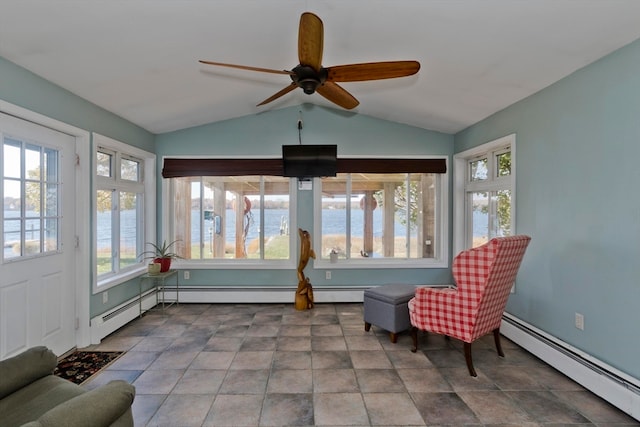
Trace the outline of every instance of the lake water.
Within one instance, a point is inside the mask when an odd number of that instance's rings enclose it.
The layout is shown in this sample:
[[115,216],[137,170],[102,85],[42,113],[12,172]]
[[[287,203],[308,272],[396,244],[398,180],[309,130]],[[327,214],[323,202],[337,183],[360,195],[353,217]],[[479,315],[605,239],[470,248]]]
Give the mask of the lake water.
[[[325,234],[344,234],[345,214],[343,210],[323,209],[323,229]],[[265,209],[265,235],[271,236],[280,234],[281,225],[283,220],[289,223],[288,210],[284,209]],[[109,247],[111,239],[110,234],[110,213],[98,213],[97,219],[98,225],[97,245],[98,249]],[[130,240],[135,234],[135,218],[134,211],[122,211],[121,222],[124,240]],[[229,208],[226,213],[226,224],[221,225],[226,228],[226,242],[235,243],[235,212]],[[353,237],[363,237],[363,212],[355,209],[352,213],[351,229]],[[486,235],[487,224],[486,215],[474,212],[474,235]],[[6,220],[4,226],[5,241],[17,240],[18,223]],[[192,241],[196,242],[200,240],[200,230],[198,226],[200,222],[198,210],[191,210],[192,232]],[[259,238],[260,222],[260,217],[256,213],[253,217],[253,223],[248,231],[247,242]],[[382,236],[382,209],[377,209],[373,211],[374,223],[374,236]],[[211,238],[214,225],[213,220],[204,220],[205,241]],[[404,235],[404,226],[396,220],[395,225],[395,234],[399,236]],[[18,211],[5,211],[5,217],[18,216]],[[4,247],[5,256],[11,256],[12,247]],[[39,233],[36,229],[32,234],[27,233],[27,237],[34,236],[35,239],[39,239]],[[296,230],[288,230],[292,232]]]

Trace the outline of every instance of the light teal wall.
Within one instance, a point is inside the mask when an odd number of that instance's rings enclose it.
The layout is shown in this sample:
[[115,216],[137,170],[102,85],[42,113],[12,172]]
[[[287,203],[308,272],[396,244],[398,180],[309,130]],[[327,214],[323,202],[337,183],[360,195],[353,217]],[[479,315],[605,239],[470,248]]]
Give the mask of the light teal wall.
[[[457,152],[511,133],[517,133],[517,232],[532,235],[532,240],[519,275],[515,294],[511,296],[507,309],[516,316],[636,378],[640,378],[640,283],[638,261],[640,257],[640,198],[635,187],[640,180],[640,42],[637,41],[536,94],[455,135],[455,148]],[[577,311],[585,316],[585,328],[582,332],[574,327],[574,316]]]
[[[338,156],[356,155],[445,155],[450,157],[453,152],[453,136],[343,111],[306,104],[300,106],[265,112],[255,115],[211,124],[160,135],[156,139],[156,153],[160,162],[163,156],[179,155],[208,156],[238,155],[243,156],[281,156],[281,145],[298,143],[297,120],[303,117],[302,144],[338,144]],[[312,261],[305,271],[315,288],[326,286],[379,285],[393,282],[422,283],[441,283],[450,281],[450,269],[354,270],[332,269],[332,280],[326,281],[324,271],[314,270]],[[287,270],[260,270],[250,271],[217,269],[213,270],[195,270],[191,272],[190,286],[205,285],[256,285],[265,286],[284,285],[297,286],[296,269]],[[301,228],[313,231],[313,199],[310,191],[298,191],[297,225]],[[161,162],[157,168],[160,173],[162,168]]]
[[85,130],[98,133],[151,152],[154,152],[154,135],[147,131],[95,105],[1,57],[0,58],[0,99]]
[[[95,132],[151,152],[154,151],[154,135],[143,129],[81,98],[0,57],[0,99],[57,120],[91,132]],[[138,287],[137,280],[109,289],[109,304],[102,304],[102,294],[91,295],[90,315],[94,316],[103,312],[136,295]],[[92,287],[91,277],[86,277],[87,286]]]

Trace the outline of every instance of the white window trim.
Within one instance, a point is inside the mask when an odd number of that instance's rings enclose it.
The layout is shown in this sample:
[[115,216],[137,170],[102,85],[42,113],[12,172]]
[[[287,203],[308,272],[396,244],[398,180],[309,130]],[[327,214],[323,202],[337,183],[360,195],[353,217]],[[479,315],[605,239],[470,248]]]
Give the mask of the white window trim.
[[453,238],[452,243],[453,249],[453,253],[456,254],[466,249],[466,239],[468,224],[465,216],[466,208],[466,194],[467,166],[468,162],[474,158],[491,152],[498,151],[502,147],[510,146],[511,156],[511,174],[507,177],[496,180],[511,179],[512,196],[511,201],[511,229],[515,235],[516,229],[516,190],[516,134],[508,135],[454,155],[453,162]]
[[[436,229],[438,245],[436,251],[440,256],[434,259],[414,258],[410,259],[378,258],[358,258],[340,259],[332,264],[330,260],[319,256],[314,260],[313,268],[324,269],[412,269],[435,268],[447,268],[449,260],[449,217],[448,213],[449,197],[449,188],[448,156],[410,156],[415,159],[444,159],[447,163],[447,172],[440,176],[440,200],[438,200],[438,209],[437,213],[440,220]],[[319,220],[321,216],[321,178],[314,178],[314,235],[321,236],[321,225]],[[409,157],[405,156],[342,156],[346,158],[368,158],[401,159]],[[321,242],[313,241],[314,251],[320,254]]]
[[[289,182],[289,203],[290,215],[289,224],[290,236],[289,240],[290,248],[290,258],[286,260],[229,259],[197,259],[192,260],[178,259],[172,261],[172,265],[177,269],[204,270],[217,269],[236,270],[240,269],[253,270],[273,270],[290,269],[296,267],[297,229],[297,179],[291,178]],[[162,179],[162,236],[173,236],[171,220],[173,209],[173,200],[171,196],[171,179]],[[216,156],[216,158],[241,159],[248,159],[252,158],[261,159],[268,158],[268,156]],[[211,156],[172,156],[170,158],[183,158],[187,159],[210,158]]]
[[145,222],[143,242],[156,242],[156,156],[152,153],[99,134],[93,133],[91,164],[92,168],[92,183],[91,187],[92,200],[91,207],[93,226],[93,238],[91,248],[91,259],[93,283],[92,290],[93,294],[102,292],[136,277],[147,270],[143,261],[133,268],[129,268],[120,273],[103,278],[98,280],[96,265],[97,253],[96,243],[97,233],[97,213],[95,197],[98,178],[95,169],[95,161],[99,147],[141,159],[143,163],[144,201],[144,224]]

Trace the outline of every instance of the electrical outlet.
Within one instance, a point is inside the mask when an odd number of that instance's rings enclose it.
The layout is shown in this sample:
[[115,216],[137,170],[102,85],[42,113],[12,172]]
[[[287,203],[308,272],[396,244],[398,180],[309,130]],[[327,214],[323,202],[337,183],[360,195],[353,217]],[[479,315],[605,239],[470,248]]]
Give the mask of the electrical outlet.
[[326,271],[326,280],[331,280],[332,277],[331,272],[332,271]]
[[576,312],[575,315],[575,327],[580,330],[584,330],[584,316],[581,314]]
[[183,276],[185,280],[189,280],[190,278],[190,271],[184,271]]
[[102,296],[102,300],[103,304],[106,304],[108,301],[108,291],[104,291],[106,292],[103,292]]

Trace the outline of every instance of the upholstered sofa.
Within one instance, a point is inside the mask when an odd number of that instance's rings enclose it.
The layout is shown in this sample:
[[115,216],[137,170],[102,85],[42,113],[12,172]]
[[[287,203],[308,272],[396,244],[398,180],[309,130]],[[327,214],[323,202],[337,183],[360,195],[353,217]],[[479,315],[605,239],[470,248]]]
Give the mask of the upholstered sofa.
[[135,388],[126,382],[118,380],[89,391],[71,382],[54,375],[53,372],[57,364],[57,356],[45,347],[34,347],[18,355],[0,362],[0,426],[46,427],[63,426],[67,427],[134,426],[131,407],[135,394]]

